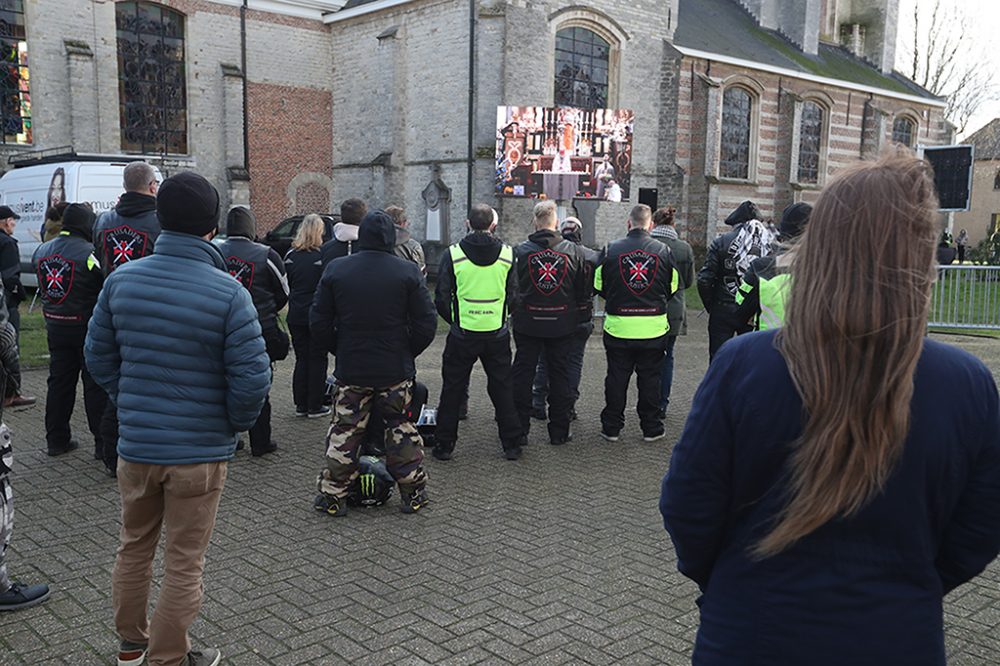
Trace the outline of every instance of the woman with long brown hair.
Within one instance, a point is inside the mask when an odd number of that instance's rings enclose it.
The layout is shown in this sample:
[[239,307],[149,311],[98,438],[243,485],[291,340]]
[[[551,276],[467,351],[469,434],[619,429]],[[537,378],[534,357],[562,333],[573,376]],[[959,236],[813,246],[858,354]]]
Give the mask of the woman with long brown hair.
[[796,253],[785,329],[741,336],[722,347],[698,391],[663,485],[659,509],[676,548],[679,570],[699,585],[701,622],[694,651],[695,664],[907,664],[945,664],[942,596],[981,572],[1000,550],[1000,411],[996,386],[988,369],[975,357],[925,337],[938,232],[937,205],[928,164],[901,152],[848,169],[822,192]]

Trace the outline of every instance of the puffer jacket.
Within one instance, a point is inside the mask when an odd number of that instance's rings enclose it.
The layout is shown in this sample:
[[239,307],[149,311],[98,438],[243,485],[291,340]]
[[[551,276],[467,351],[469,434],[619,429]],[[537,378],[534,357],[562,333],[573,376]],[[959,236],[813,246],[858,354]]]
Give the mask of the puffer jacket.
[[229,460],[235,451],[237,433],[254,425],[269,389],[271,373],[257,314],[247,290],[227,273],[221,252],[210,243],[189,234],[165,231],[158,238],[153,256],[120,267],[107,278],[90,323],[84,351],[88,370],[116,404],[120,423],[118,455],[129,462],[156,464],[192,464]]

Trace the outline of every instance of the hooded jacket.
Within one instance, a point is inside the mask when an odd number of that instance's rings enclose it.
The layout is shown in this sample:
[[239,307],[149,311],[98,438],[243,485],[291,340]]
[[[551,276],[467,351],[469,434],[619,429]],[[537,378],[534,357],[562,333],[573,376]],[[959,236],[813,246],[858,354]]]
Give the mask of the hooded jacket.
[[103,213],[98,217],[93,234],[95,256],[100,261],[105,277],[119,266],[152,254],[156,240],[162,230],[156,213],[156,200],[154,196],[133,192],[125,192],[114,209]]
[[289,290],[283,261],[272,248],[254,241],[256,234],[256,222],[251,212],[244,207],[234,207],[227,216],[227,240],[218,246],[225,259],[227,271],[248,290],[258,314],[263,336],[271,352],[283,344],[275,339],[281,337],[277,320],[279,311],[288,303]]
[[319,282],[310,315],[311,334],[336,355],[335,378],[344,385],[384,388],[415,377],[415,359],[433,340],[436,330],[436,319],[425,281],[417,266],[394,255],[395,231],[391,218],[382,211],[372,211],[362,220],[355,249],[351,254],[327,265]]
[[95,257],[92,241],[92,233],[95,217],[93,212],[88,205],[73,203],[66,208],[63,215],[63,229],[57,237],[39,246],[33,257],[33,265],[38,276],[39,293],[43,302],[43,315],[48,325],[85,325],[90,318],[105,279],[99,260]]
[[542,229],[532,234],[514,250],[517,293],[512,320],[516,333],[530,336],[550,338],[567,336],[575,332],[580,325],[585,323],[592,308],[592,283],[594,258],[590,258],[583,247],[564,237],[556,230]]
[[733,230],[716,237],[709,246],[704,264],[697,276],[698,291],[704,306],[710,313],[717,310],[732,312],[735,308],[735,299],[740,279],[753,260],[770,253],[776,239],[775,235],[759,219],[760,213],[752,202],[747,201],[740,205],[726,220],[726,224],[733,226]]
[[416,240],[412,236],[408,228],[395,225],[396,237],[394,249],[394,253],[399,257],[405,260],[415,263],[420,269],[422,274],[426,276],[426,264],[424,251],[422,245]]
[[321,254],[322,262],[324,267],[329,264],[332,260],[352,254],[357,249],[356,245],[359,239],[359,226],[339,222],[334,225],[334,231],[333,238],[323,244],[321,248]]
[[226,273],[222,255],[214,245],[190,234],[164,231],[159,238],[153,256],[121,267],[108,278],[91,320],[84,352],[88,370],[116,404],[120,421],[118,454],[130,462],[157,464],[190,464],[229,460],[235,451],[238,432],[248,430],[257,419],[270,386],[270,368],[257,316],[248,291]]
[[[469,331],[462,328],[459,319],[456,315],[458,305],[455,272],[450,252],[445,251],[441,257],[435,291],[435,304],[438,314],[451,326],[450,334],[460,337],[481,338],[498,338],[510,335],[505,316],[503,326],[496,331],[482,332]],[[460,240],[458,244],[464,253],[473,264],[480,266],[489,266],[498,261],[504,243],[491,233],[484,231],[473,231]],[[509,312],[517,293],[516,272],[512,269],[508,274],[505,297],[505,309]]]

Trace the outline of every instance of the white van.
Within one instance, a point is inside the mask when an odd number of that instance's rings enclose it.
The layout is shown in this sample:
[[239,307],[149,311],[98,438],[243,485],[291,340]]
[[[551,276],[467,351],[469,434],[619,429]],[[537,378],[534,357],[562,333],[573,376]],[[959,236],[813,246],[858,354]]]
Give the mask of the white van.
[[[45,213],[48,207],[61,202],[90,203],[97,215],[114,207],[123,193],[123,169],[132,159],[123,157],[120,161],[92,161],[84,160],[56,162],[15,167],[0,177],[0,205],[10,206],[20,217],[13,236],[18,240],[23,284],[32,287],[37,286],[37,278],[31,266],[32,257],[41,240]],[[160,172],[154,168],[158,182],[163,179]]]

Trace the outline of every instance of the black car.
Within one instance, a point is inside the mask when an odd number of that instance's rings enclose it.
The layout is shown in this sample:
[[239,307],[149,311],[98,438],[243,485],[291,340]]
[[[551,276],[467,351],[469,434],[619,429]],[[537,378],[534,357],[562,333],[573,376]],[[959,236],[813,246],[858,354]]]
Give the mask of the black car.
[[[259,240],[272,248],[282,257],[287,253],[305,215],[297,215],[283,220]],[[324,242],[333,238],[334,225],[340,221],[339,214],[321,214],[324,224],[324,232],[323,236]]]

